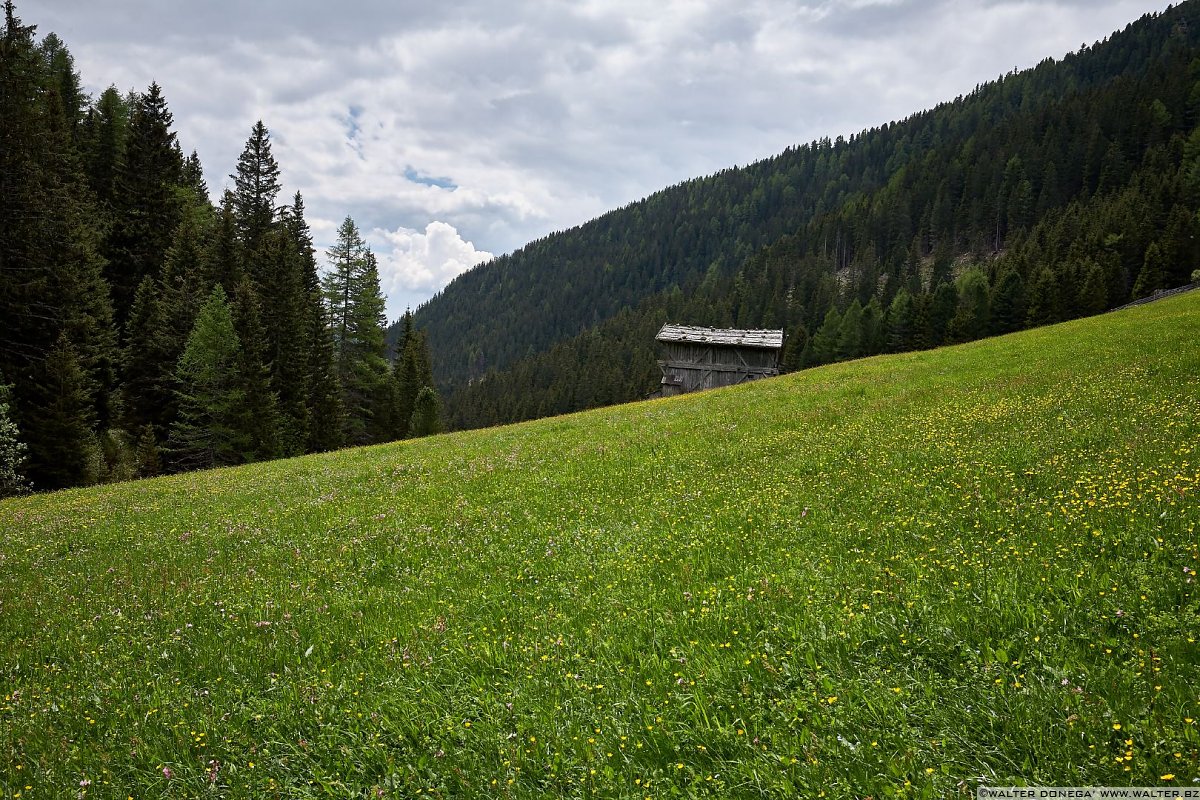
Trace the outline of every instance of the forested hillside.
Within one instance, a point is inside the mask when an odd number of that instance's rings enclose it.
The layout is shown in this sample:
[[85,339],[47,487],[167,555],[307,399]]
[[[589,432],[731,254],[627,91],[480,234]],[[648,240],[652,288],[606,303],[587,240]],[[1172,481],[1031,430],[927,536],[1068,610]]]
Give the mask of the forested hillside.
[[331,268],[321,280],[300,193],[281,205],[282,188],[266,125],[255,124],[219,205],[212,204],[196,152],[185,158],[160,86],[123,95],[113,87],[90,99],[65,44],[52,33],[38,40],[35,26],[22,23],[12,2],[5,2],[0,51],[0,495],[234,464],[389,440],[439,428],[439,412],[423,336],[406,318],[394,364],[385,359],[383,301],[375,259],[348,217],[327,257]]
[[873,353],[928,347],[1095,313],[1186,280],[1199,264],[1200,130],[1200,7],[1194,0],[1157,15],[1149,15],[1102,42],[979,87],[968,96],[845,140],[812,142],[768,160],[678,185],[579,227],[547,238],[467,272],[415,313],[418,324],[427,329],[453,425],[470,427],[557,413],[641,397],[657,384],[652,338],[662,321],[786,329],[786,367],[794,368]]

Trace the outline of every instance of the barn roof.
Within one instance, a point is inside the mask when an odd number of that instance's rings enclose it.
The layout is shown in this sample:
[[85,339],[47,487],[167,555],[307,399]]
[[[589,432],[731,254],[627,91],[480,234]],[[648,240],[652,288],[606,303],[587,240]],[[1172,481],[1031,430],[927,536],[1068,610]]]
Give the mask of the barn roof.
[[656,340],[662,342],[678,342],[708,344],[766,349],[781,349],[783,342],[783,330],[757,330],[723,329],[670,324],[665,324],[656,336]]

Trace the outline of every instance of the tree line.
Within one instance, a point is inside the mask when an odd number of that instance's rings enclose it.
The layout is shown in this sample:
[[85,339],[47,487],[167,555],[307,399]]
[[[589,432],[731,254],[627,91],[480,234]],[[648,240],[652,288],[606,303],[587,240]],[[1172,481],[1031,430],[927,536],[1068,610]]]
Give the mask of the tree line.
[[123,95],[111,86],[93,101],[84,93],[67,46],[52,33],[38,41],[35,26],[23,24],[9,0],[0,43],[0,282],[0,495],[30,488],[49,489],[268,459],[429,434],[442,426],[426,337],[406,314],[390,358],[377,262],[350,217],[341,225],[322,278],[300,192],[284,204],[269,132],[261,121],[255,124],[219,204],[211,202],[197,153],[184,156],[159,85]]
[[[784,368],[794,369],[873,354],[934,347],[1097,313],[1189,280],[1200,256],[1200,3],[1188,2],[1142,19],[1101,43],[984,85],[965,97],[846,139],[814,141],[764,161],[672,187],[575,229],[553,235],[464,275],[416,313],[429,329],[451,426],[473,428],[645,397],[659,382],[653,334],[663,322],[785,330]],[[467,318],[492,330],[468,336]],[[499,303],[509,309],[494,316],[479,316]]]

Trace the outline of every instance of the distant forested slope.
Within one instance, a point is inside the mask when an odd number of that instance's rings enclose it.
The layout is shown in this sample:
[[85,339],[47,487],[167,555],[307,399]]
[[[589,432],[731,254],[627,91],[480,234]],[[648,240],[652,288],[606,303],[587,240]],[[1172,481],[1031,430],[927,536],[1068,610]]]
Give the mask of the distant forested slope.
[[462,275],[416,313],[416,323],[427,331],[453,425],[470,427],[568,411],[641,397],[656,384],[652,336],[662,320],[786,328],[789,369],[877,352],[929,347],[1102,311],[1159,288],[1184,282],[1200,262],[1197,211],[1200,184],[1200,7],[1195,0],[1140,20],[1101,43],[979,87],[966,97],[852,137],[795,147],[772,159],[680,184],[573,229],[547,237]]

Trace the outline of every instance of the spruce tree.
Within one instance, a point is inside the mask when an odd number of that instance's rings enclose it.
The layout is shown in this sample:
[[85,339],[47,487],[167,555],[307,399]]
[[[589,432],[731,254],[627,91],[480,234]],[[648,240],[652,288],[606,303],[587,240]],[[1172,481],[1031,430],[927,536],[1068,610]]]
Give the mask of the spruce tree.
[[863,354],[863,308],[857,297],[846,310],[842,317],[838,330],[834,354],[836,360],[845,360],[857,358]]
[[821,325],[810,340],[808,350],[808,355],[805,360],[805,366],[814,366],[833,362],[837,357],[839,340],[841,332],[842,316],[835,307],[831,306],[828,310]]
[[[231,176],[234,180],[233,207],[240,239],[246,251],[256,258],[257,250],[271,227],[275,216],[275,200],[280,190],[279,178],[280,170],[271,152],[270,135],[260,119],[255,125],[239,159],[235,173]],[[260,276],[254,275],[255,279],[261,281]]]
[[123,168],[130,110],[122,97],[115,87],[110,86],[101,95],[95,106],[89,110],[84,122],[84,151],[88,182],[107,220],[111,217],[118,176]]
[[260,249],[262,267],[258,289],[261,297],[270,299],[262,314],[263,332],[263,360],[270,365],[270,384],[272,392],[277,396],[280,415],[280,452],[287,455],[296,455],[304,452],[309,434],[310,357],[312,329],[305,325],[306,300],[303,257],[291,232],[283,224],[269,230]]
[[274,458],[279,449],[279,421],[276,396],[270,387],[271,370],[265,360],[267,348],[266,334],[261,321],[260,301],[248,277],[244,277],[236,289],[232,310],[234,325],[240,344],[237,365],[237,382],[243,402],[239,410],[237,428],[244,438],[245,446],[241,460],[258,461]]
[[156,476],[162,472],[161,458],[158,446],[158,438],[152,425],[146,424],[141,429],[135,446],[135,460],[138,476],[143,478]]
[[182,183],[183,163],[172,127],[173,117],[157,83],[152,83],[146,92],[136,96],[131,112],[125,156],[117,177],[114,201],[114,226],[104,249],[108,260],[107,275],[112,288],[115,316],[119,325],[124,326],[137,287],[145,276],[158,276],[175,230],[181,220],[183,207],[177,188]]
[[956,282],[957,295],[958,299],[956,311],[948,326],[948,336],[950,341],[957,342],[971,341],[987,335],[991,324],[991,295],[986,275],[980,268],[970,268],[960,275]]
[[51,489],[81,485],[95,479],[96,441],[94,430],[96,416],[92,398],[92,384],[81,365],[75,348],[64,332],[35,374],[32,386],[32,402],[23,419],[23,426],[40,434],[29,442],[28,476],[38,489]]
[[929,345],[935,347],[942,345],[946,340],[950,323],[957,311],[958,301],[957,290],[953,282],[945,281],[937,286],[932,295],[929,308]]
[[[226,208],[231,211],[237,247],[243,267],[258,295],[272,299],[262,318],[265,339],[263,345],[271,361],[285,372],[298,364],[293,354],[280,351],[289,347],[295,336],[299,286],[298,264],[286,251],[287,236],[276,222],[276,198],[280,190],[278,165],[272,155],[269,133],[260,119],[254,126],[231,177],[234,181],[234,190],[229,194]],[[287,391],[288,406],[293,404],[291,395],[304,393],[294,374],[280,375],[277,370],[272,376],[273,384]],[[289,439],[303,437],[303,431],[292,431],[289,424]]]
[[411,435],[409,427],[416,404],[416,398],[422,388],[433,386],[431,360],[428,345],[424,332],[413,329],[411,315],[406,315],[406,321],[402,336],[404,350],[398,356],[393,368],[396,402],[396,419],[402,421],[401,427],[396,431],[396,438],[403,438]]
[[878,297],[873,295],[863,309],[862,327],[863,355],[873,355],[884,352],[886,348],[886,328],[885,315]]
[[1090,260],[1086,267],[1086,272],[1078,293],[1078,306],[1082,314],[1089,315],[1099,314],[1108,308],[1107,287],[1107,281],[1103,268],[1097,263]]
[[1055,323],[1062,320],[1062,304],[1057,280],[1053,272],[1047,267],[1041,267],[1034,276],[1030,285],[1028,294],[1027,315],[1028,323],[1035,326]]
[[179,406],[178,418],[171,428],[168,449],[174,468],[182,470],[210,468],[240,463],[250,444],[242,429],[245,399],[239,375],[240,345],[224,290],[217,285],[200,311],[176,368],[177,398]]
[[161,438],[168,432],[174,407],[173,368],[182,347],[175,347],[173,337],[163,335],[169,324],[160,295],[160,284],[148,275],[138,287],[127,325],[128,332],[122,367],[123,424],[128,431],[136,431],[149,424]]
[[1002,334],[1018,330],[1025,326],[1026,314],[1026,305],[1024,283],[1019,272],[1014,269],[1007,269],[999,276],[992,301],[992,324],[994,332]]
[[[110,393],[115,381],[115,343],[108,290],[101,275],[103,263],[97,252],[96,215],[73,136],[72,112],[64,108],[61,81],[53,78],[44,52],[33,44],[33,27],[22,25],[11,2],[4,3],[4,27],[0,35],[0,199],[0,351],[0,372],[15,383],[13,412],[30,451],[29,477],[37,483],[48,477],[47,486],[60,486],[73,476],[83,481],[87,472],[84,464],[52,464],[49,459],[70,449],[59,446],[73,434],[53,429],[59,419],[40,404],[49,401],[43,390],[64,372],[86,399],[86,408],[77,409],[89,428],[97,421],[107,424],[111,411]],[[69,359],[56,343],[67,341]],[[91,457],[81,448],[71,451],[83,458]]]
[[1132,294],[1135,299],[1148,296],[1161,289],[1165,288],[1165,278],[1167,267],[1162,249],[1157,242],[1152,242],[1147,249],[1143,261],[1143,265],[1135,281]]
[[401,439],[406,438],[416,395],[420,387],[416,382],[416,354],[409,356],[409,348],[414,336],[414,326],[411,310],[407,309],[400,322],[401,329],[398,337],[390,374],[395,404],[393,438]]
[[788,373],[796,371],[803,367],[802,357],[809,338],[806,330],[803,325],[798,323],[790,327],[788,333],[781,362],[781,372]]
[[196,199],[207,203],[209,199],[209,190],[203,175],[203,169],[197,153],[194,149],[184,162],[181,177],[181,183],[183,187],[191,192]]
[[297,333],[305,352],[305,373],[307,389],[307,451],[317,452],[335,449],[341,445],[342,415],[338,385],[333,363],[333,340],[326,322],[325,304],[315,258],[311,234],[304,215],[304,205],[302,195],[297,191],[290,209],[283,219],[285,228],[293,242],[300,267],[301,289],[300,319]]
[[195,218],[186,216],[176,231],[166,256],[159,289],[162,320],[160,335],[163,340],[161,345],[169,355],[169,371],[173,372],[177,361],[184,349],[200,310],[209,297],[214,284],[207,278],[207,263],[210,246],[205,243],[206,233],[201,223]]
[[322,279],[322,288],[326,307],[328,323],[333,338],[333,359],[340,378],[342,373],[344,359],[343,354],[349,345],[352,327],[352,315],[355,280],[361,269],[366,247],[353,220],[347,216],[338,230],[336,243],[325,252],[331,266]]
[[893,298],[888,311],[886,323],[886,344],[889,352],[901,352],[911,349],[914,344],[914,312],[912,296],[907,289],[901,289]]
[[409,426],[409,438],[415,438],[431,435],[442,431],[441,412],[440,401],[435,390],[431,387],[425,385],[418,393],[415,400],[413,413]]

